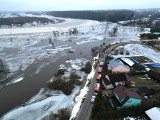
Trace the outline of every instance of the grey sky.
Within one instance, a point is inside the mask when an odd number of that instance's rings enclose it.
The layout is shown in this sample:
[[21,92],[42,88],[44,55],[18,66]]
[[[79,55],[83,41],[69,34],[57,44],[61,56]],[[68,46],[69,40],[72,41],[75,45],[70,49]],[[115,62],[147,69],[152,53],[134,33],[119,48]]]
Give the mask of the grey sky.
[[116,9],[134,9],[153,8],[160,8],[160,0],[0,0],[0,11],[45,11],[64,10],[99,10]]

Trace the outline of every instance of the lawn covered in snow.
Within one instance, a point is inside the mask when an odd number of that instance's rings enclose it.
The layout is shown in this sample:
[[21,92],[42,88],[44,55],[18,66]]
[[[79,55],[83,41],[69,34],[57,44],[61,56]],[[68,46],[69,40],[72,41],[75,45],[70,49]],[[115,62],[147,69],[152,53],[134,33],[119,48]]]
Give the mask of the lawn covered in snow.
[[127,44],[129,45],[125,45],[124,48],[125,49],[129,51],[130,55],[131,56],[133,56],[138,55],[136,56],[140,55],[138,56],[144,56],[152,60],[152,61],[160,63],[160,53],[147,46],[139,44]]

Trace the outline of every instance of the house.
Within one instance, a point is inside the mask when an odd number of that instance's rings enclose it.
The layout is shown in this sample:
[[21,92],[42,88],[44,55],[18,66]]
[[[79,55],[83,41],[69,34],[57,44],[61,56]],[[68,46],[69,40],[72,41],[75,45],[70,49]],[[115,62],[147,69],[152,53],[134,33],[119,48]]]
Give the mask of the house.
[[127,85],[127,86],[131,85],[132,80],[131,80],[130,76],[126,73],[119,73],[115,74],[112,74],[106,75],[105,80],[104,78],[102,82],[104,86],[106,89],[111,89],[119,85],[123,85],[123,86]]
[[141,104],[141,97],[135,92],[134,91],[130,91],[126,88],[120,85],[119,85],[115,88],[114,88],[113,92],[113,96],[111,97],[109,101],[110,101],[112,107],[121,108],[129,107],[133,106],[137,106]]
[[102,81],[103,86],[107,89],[111,89],[115,87],[114,86],[110,81],[108,75],[106,75],[104,79]]
[[114,59],[110,61],[109,60],[108,69],[109,70],[113,71],[111,72],[114,73],[128,73],[130,70],[130,68],[122,63],[119,59]]
[[160,108],[156,107],[154,107],[150,109],[146,111],[145,110],[146,115],[152,120],[160,120]]

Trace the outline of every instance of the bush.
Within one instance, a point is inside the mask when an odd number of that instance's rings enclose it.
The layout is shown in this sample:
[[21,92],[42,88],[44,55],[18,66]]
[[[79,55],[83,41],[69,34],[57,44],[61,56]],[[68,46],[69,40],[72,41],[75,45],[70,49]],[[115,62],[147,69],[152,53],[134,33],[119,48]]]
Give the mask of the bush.
[[75,73],[73,72],[72,74],[71,72],[70,79],[71,80],[76,80],[80,77]]
[[58,69],[56,73],[55,72],[55,76],[57,76],[64,75],[64,74],[66,70],[67,69]]
[[70,113],[68,109],[62,109],[57,112],[59,113],[54,114],[50,114],[50,115],[46,117],[48,118],[44,118],[41,120],[47,120],[45,119],[50,120],[69,120],[70,116]]
[[97,56],[97,55],[99,52],[99,47],[95,47],[91,49],[92,55],[93,56]]
[[87,62],[84,68],[81,69],[81,71],[85,71],[84,72],[89,74],[91,72],[92,68],[92,66],[90,62]]
[[56,90],[61,90],[64,94],[69,95],[72,93],[72,89],[76,86],[74,85],[81,85],[81,82],[78,80],[79,76],[75,73],[71,73],[70,78],[70,80],[69,81],[65,81],[62,77],[59,76],[54,79],[53,82],[48,82],[47,86],[51,89]]

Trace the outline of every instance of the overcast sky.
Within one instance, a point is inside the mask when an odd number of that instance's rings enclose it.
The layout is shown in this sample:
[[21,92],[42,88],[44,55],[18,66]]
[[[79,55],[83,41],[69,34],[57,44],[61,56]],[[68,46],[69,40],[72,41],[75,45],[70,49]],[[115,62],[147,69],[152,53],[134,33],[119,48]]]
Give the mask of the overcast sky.
[[66,10],[100,10],[117,9],[134,9],[153,8],[160,8],[160,0],[0,0],[0,11],[43,11]]

